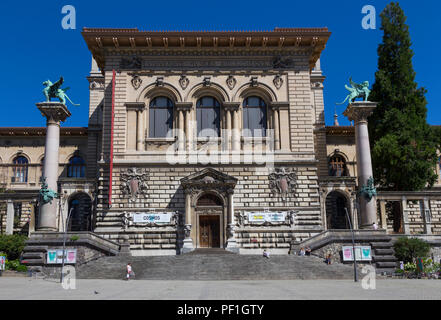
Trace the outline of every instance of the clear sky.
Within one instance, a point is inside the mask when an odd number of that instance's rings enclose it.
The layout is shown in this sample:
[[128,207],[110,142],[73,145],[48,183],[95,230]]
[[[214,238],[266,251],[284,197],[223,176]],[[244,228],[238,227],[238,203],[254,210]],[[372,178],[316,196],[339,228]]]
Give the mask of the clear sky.
[[[44,101],[42,82],[48,79],[55,81],[63,74],[67,86],[71,87],[68,96],[81,107],[68,106],[73,114],[62,126],[87,126],[89,94],[87,76],[90,70],[90,53],[81,35],[82,27],[136,27],[141,30],[272,30],[276,27],[328,27],[332,34],[322,55],[322,69],[326,77],[324,93],[327,125],[332,125],[335,103],[343,100],[347,93],[343,86],[351,75],[356,82],[367,80],[372,84],[377,66],[377,49],[382,37],[379,14],[389,1],[375,0],[348,0],[332,1],[328,0],[252,1],[232,0],[142,1],[83,0],[41,1],[13,1],[1,0],[0,5],[0,17],[2,49],[0,53],[1,73],[0,81],[1,95],[1,107],[0,126],[45,126],[45,122],[34,103]],[[413,65],[416,72],[418,85],[427,88],[428,123],[441,125],[441,91],[440,81],[441,67],[440,58],[441,40],[441,2],[433,0],[403,0],[400,4],[408,18],[414,53]],[[366,30],[362,28],[362,8],[366,5],[374,5],[377,16],[377,30]],[[76,30],[64,30],[61,25],[63,15],[61,11],[64,5],[73,5],[76,10]],[[337,111],[341,125],[349,124],[341,115],[344,107],[339,105]]]

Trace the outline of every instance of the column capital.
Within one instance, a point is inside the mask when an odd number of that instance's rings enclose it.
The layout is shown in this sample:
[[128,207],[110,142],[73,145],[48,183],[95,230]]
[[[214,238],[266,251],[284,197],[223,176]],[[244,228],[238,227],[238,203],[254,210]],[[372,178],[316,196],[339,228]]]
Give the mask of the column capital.
[[36,104],[42,115],[47,118],[48,121],[60,122],[60,121],[64,122],[67,118],[71,116],[70,112],[65,105],[59,102],[42,102]]
[[362,122],[366,122],[368,117],[372,114],[373,110],[376,108],[377,104],[376,102],[362,101],[363,102],[359,101],[351,103],[343,113],[348,119],[349,121]]
[[223,101],[222,106],[225,110],[231,111],[235,111],[239,109],[241,103],[239,102],[224,102]]
[[178,111],[182,110],[183,111],[190,111],[192,109],[193,103],[191,102],[176,102],[175,105],[176,110]]

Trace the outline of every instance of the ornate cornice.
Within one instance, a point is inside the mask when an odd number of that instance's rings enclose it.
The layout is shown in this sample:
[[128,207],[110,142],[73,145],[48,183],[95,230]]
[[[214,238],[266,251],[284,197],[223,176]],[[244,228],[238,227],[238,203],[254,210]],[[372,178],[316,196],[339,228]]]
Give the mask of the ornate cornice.
[[155,49],[161,49],[160,56],[179,55],[181,51],[190,56],[211,55],[224,55],[230,52],[237,56],[236,48],[244,51],[243,55],[256,54],[256,50],[270,52],[273,56],[275,51],[282,52],[288,48],[296,51],[295,56],[305,48],[309,59],[309,63],[311,70],[325,46],[331,33],[325,28],[277,28],[272,31],[211,31],[207,32],[197,31],[186,31],[182,32],[170,31],[140,31],[136,28],[130,29],[90,28],[84,28],[82,34],[99,67],[104,70],[106,55],[124,51],[133,54],[146,54],[149,50],[152,54]]

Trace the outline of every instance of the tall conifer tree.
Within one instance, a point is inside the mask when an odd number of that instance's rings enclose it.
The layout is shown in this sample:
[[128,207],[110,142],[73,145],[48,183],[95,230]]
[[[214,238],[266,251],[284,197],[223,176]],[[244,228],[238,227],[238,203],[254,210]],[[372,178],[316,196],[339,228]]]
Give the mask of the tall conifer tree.
[[375,80],[369,100],[380,103],[369,119],[369,129],[374,175],[377,184],[386,190],[407,191],[421,190],[434,184],[436,180],[435,168],[437,161],[435,132],[426,121],[427,112],[425,95],[426,91],[423,87],[418,89],[412,64],[413,52],[411,48],[411,41],[405,15],[398,3],[389,3],[381,14],[381,29],[384,33],[382,42],[378,48],[378,69],[375,75]]

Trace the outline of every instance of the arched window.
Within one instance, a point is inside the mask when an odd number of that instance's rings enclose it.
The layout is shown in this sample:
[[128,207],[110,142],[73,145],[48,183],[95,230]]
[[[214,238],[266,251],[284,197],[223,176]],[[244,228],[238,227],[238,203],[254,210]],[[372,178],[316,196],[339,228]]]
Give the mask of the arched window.
[[28,163],[29,165],[27,158],[23,156],[17,156],[13,161],[14,166],[13,167],[13,173],[12,182],[26,183],[28,178]]
[[329,175],[332,176],[339,177],[344,176],[348,176],[348,172],[346,164],[346,162],[343,156],[339,155],[335,155],[330,158],[329,163]]
[[85,162],[82,157],[76,155],[70,158],[67,170],[67,176],[70,178],[81,178],[85,177]]
[[215,98],[207,96],[208,97],[203,97],[198,100],[196,105],[197,115],[197,124],[198,136],[205,137],[210,137],[208,136],[216,137],[220,137],[220,104]]
[[160,96],[155,98],[150,102],[149,115],[149,137],[154,138],[158,138],[170,136],[172,135],[173,121],[173,102],[169,98]]
[[259,97],[253,96],[246,98],[243,103],[243,122],[244,136],[261,137],[266,136],[267,124],[267,110],[264,100]]

